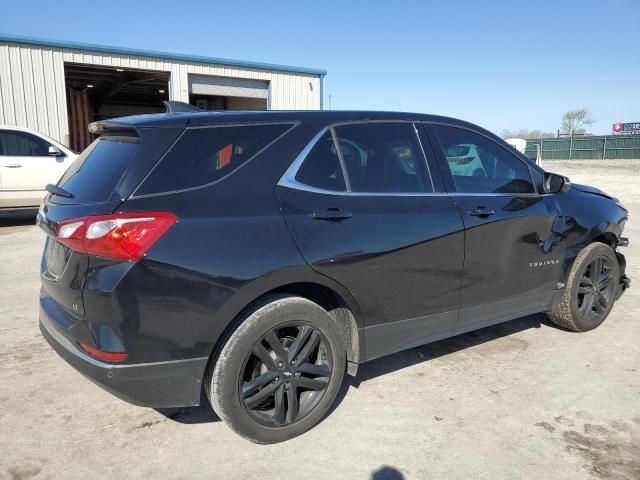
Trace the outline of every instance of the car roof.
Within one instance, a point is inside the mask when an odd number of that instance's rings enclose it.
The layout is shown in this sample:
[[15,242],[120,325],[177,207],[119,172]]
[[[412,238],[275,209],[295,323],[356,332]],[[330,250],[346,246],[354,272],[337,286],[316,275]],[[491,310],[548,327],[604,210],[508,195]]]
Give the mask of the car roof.
[[[149,127],[198,127],[234,124],[241,124],[269,122],[305,122],[312,123],[319,128],[343,122],[386,121],[397,121],[424,122],[449,125],[471,129],[504,144],[505,148],[513,149],[495,134],[479,126],[460,119],[438,115],[402,112],[346,110],[342,111],[328,110],[290,110],[284,111],[269,110],[265,111],[203,111],[148,114],[117,118],[94,123],[89,128],[94,133],[100,133],[100,126],[110,129]],[[536,170],[543,170],[519,151],[518,156]]]
[[282,111],[270,110],[268,111],[227,111],[205,112],[183,112],[139,115],[112,119],[101,122],[96,122],[104,125],[136,127],[184,127],[211,126],[221,124],[263,122],[308,122],[329,124],[354,121],[420,121],[458,125],[479,128],[467,122],[453,118],[435,115],[404,112],[370,111],[344,111],[310,110],[298,111],[292,110]]

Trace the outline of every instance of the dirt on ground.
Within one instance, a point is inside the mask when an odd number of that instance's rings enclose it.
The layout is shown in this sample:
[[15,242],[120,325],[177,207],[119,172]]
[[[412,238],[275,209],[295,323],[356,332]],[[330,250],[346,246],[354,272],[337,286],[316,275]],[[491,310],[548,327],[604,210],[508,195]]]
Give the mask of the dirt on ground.
[[[52,351],[38,331],[39,262],[44,235],[30,220],[4,222],[0,228],[0,478],[25,480],[34,478],[69,479],[169,478],[210,479],[293,477],[351,479],[640,479],[640,284],[631,286],[601,328],[580,335],[555,328],[543,315],[530,316],[383,358],[362,366],[357,378],[346,381],[333,411],[319,426],[292,441],[270,446],[254,445],[235,435],[205,406],[191,409],[154,410],[132,406],[111,396],[73,370]],[[594,185],[619,198],[630,209],[630,220],[625,233],[632,242],[625,250],[629,276],[637,283],[640,276],[640,161],[596,161],[576,162],[546,161],[545,169],[570,176],[573,182]]]

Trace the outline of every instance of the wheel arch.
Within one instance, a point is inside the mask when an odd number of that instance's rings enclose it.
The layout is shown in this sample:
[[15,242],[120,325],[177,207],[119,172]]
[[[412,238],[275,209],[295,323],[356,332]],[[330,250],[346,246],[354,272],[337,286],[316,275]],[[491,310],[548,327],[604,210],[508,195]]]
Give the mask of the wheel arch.
[[275,294],[291,294],[305,298],[323,307],[334,320],[340,329],[347,353],[347,361],[349,365],[349,373],[354,374],[357,367],[364,355],[364,335],[361,334],[363,327],[359,327],[352,306],[335,290],[325,285],[311,282],[297,282],[284,285],[265,293],[264,296]]
[[594,243],[596,242],[603,243],[609,246],[614,249],[618,246],[619,238],[614,232],[609,231],[604,233],[603,233],[594,237],[590,243]]
[[602,243],[612,248],[619,257],[619,253],[615,250],[619,243],[622,232],[623,222],[621,221],[626,220],[626,216],[594,224],[589,224],[583,221],[578,221],[578,224],[582,225],[583,233],[580,237],[567,246],[564,257],[564,264],[563,273],[561,281],[566,282],[571,269],[579,253],[588,246],[594,243]]
[[329,278],[315,272],[307,266],[303,267],[292,267],[271,273],[253,281],[236,293],[216,315],[220,320],[227,319],[224,329],[219,328],[220,323],[214,322],[213,329],[210,333],[215,340],[209,355],[209,362],[205,372],[205,385],[211,380],[207,377],[220,352],[229,338],[247,315],[270,297],[280,294],[296,295],[314,302],[324,308],[337,323],[345,343],[348,367],[347,372],[351,375],[355,375],[359,364],[366,358],[365,346],[364,323],[357,301],[346,288]]

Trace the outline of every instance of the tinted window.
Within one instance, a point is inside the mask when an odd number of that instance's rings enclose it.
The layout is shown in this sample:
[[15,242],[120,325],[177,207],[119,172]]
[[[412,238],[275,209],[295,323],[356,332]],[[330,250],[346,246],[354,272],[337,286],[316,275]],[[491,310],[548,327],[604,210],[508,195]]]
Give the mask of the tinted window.
[[135,137],[106,136],[97,139],[83,151],[80,157],[73,163],[60,180],[59,185],[74,195],[74,200],[82,202],[95,202],[106,201],[110,196],[127,168],[131,163],[139,148],[139,139]]
[[437,125],[434,126],[447,158],[447,162],[453,178],[456,190],[463,193],[535,193],[531,179],[528,166],[501,146],[483,136],[464,129]]
[[136,195],[174,191],[206,185],[216,181],[229,174],[248,161],[284,133],[291,128],[291,124],[224,126],[188,129],[137,191]]
[[23,132],[4,130],[0,130],[0,155],[5,156],[48,156],[49,143],[36,136]]
[[338,157],[337,150],[330,131],[327,131],[320,139],[306,157],[296,175],[296,180],[310,186],[327,190],[338,191],[345,191],[346,189],[343,174]]
[[369,123],[339,126],[335,129],[340,145],[352,191],[357,192],[427,192],[432,191],[430,180],[413,125],[406,123]]

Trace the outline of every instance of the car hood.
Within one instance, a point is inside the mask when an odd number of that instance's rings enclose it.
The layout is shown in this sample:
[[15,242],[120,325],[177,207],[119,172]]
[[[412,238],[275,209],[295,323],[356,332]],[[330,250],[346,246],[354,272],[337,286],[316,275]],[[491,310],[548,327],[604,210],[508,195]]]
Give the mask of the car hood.
[[617,199],[597,188],[591,186],[579,184],[572,183],[571,186],[579,191],[596,195],[609,199],[616,201]]

